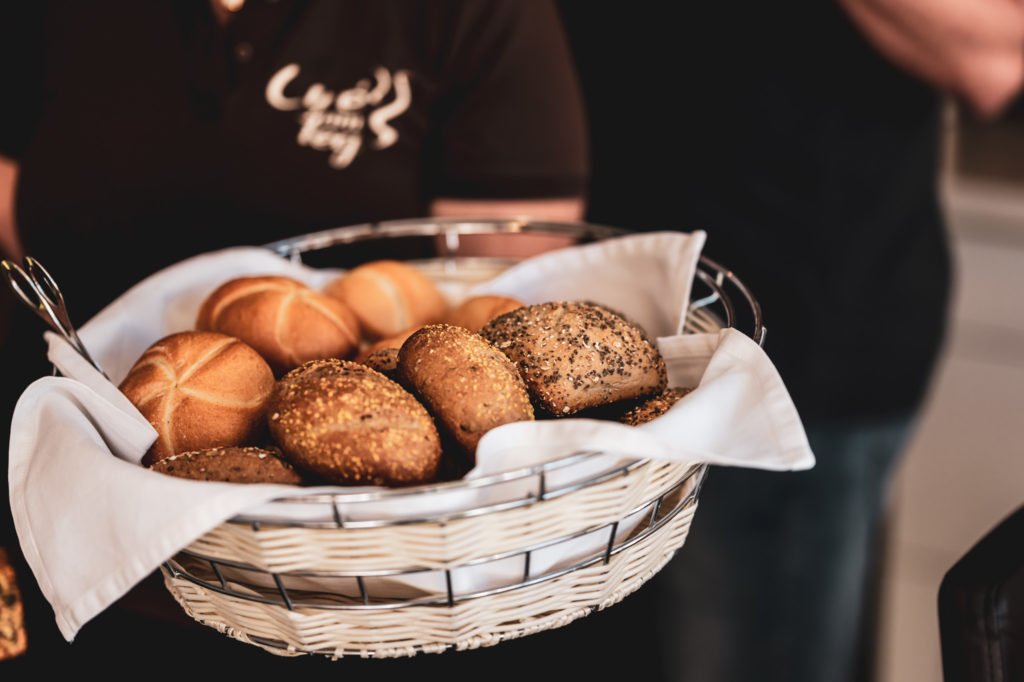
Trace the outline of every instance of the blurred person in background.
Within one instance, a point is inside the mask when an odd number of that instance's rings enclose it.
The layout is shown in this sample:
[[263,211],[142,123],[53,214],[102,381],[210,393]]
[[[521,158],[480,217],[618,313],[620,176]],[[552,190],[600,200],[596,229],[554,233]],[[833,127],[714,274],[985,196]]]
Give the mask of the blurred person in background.
[[800,409],[818,464],[809,472],[782,474],[719,468],[710,474],[689,538],[677,557],[653,582],[649,632],[661,641],[668,679],[704,682],[830,682],[871,677],[880,538],[886,487],[922,403],[946,327],[950,264],[938,194],[942,93],[951,93],[985,116],[995,115],[1019,90],[1024,69],[1024,5],[1014,0],[844,0],[838,3],[694,3],[665,10],[563,0],[561,7],[581,75],[590,123],[593,165],[587,216],[596,222],[638,229],[707,230],[706,254],[735,270],[763,305],[768,334],[766,346]]
[[[520,216],[577,221],[582,215],[586,173],[586,134],[578,85],[553,2],[504,0],[482,3],[460,0],[420,3],[373,0],[170,0],[157,2],[25,3],[5,7],[0,18],[4,104],[0,112],[0,252],[7,257],[36,256],[57,278],[67,296],[73,321],[79,325],[143,277],[195,253],[240,244],[258,244],[339,225],[429,215]],[[190,622],[175,628],[159,622],[161,604],[183,617],[164,590],[125,600],[86,626],[73,647],[64,644],[26,566],[17,565],[26,594],[29,640],[26,670],[61,663],[189,665],[184,650],[266,673],[279,664],[292,671],[327,661],[284,662]],[[5,286],[1,361],[3,443],[16,398],[29,382],[48,373],[39,322],[19,305],[12,311]],[[18,548],[7,506],[0,513],[0,547]],[[130,609],[148,610],[153,618],[137,617]]]
[[[337,671],[397,675],[442,673],[452,678],[593,675],[659,678],[659,642],[670,680],[839,680],[854,668],[885,481],[918,409],[944,328],[949,266],[934,183],[938,157],[938,85],[993,113],[1017,86],[1012,69],[999,70],[1021,47],[1013,35],[1015,4],[985,0],[961,18],[966,1],[825,4],[805,2],[783,7],[752,3],[678,8],[678,21],[649,10],[563,0],[591,119],[595,170],[589,194],[591,220],[638,229],[706,229],[709,254],[739,272],[765,306],[769,353],[780,367],[806,422],[820,465],[804,475],[715,470],[686,548],[655,583],[615,608],[568,627],[483,651],[408,661],[343,661]],[[66,289],[78,324],[143,276],[193,253],[238,243],[258,243],[339,224],[428,214],[523,214],[570,220],[581,214],[585,175],[582,116],[558,27],[546,2],[347,3],[249,0],[243,3],[195,2],[32,5],[23,19],[3,21],[7,101],[0,123],[0,251],[39,256]],[[207,654],[240,670],[303,672],[330,663],[311,658],[285,662],[196,626],[176,630],[111,609],[88,625],[71,648],[59,641],[49,610],[37,595],[30,607],[30,660],[42,667],[54,651],[70,662],[174,664]],[[0,355],[8,385],[3,421],[23,386],[46,371],[38,321],[19,309]],[[17,545],[5,511],[1,544]],[[983,5],[994,20],[975,17]]]

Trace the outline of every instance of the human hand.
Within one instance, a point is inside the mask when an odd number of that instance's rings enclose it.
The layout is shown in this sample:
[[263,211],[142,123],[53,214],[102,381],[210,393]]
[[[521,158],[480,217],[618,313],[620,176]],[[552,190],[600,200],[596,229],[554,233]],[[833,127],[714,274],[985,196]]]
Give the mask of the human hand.
[[1019,91],[1024,83],[1024,3],[1020,0],[839,0],[840,4],[873,46],[889,59],[919,77],[966,100],[981,116],[991,117],[997,115]]

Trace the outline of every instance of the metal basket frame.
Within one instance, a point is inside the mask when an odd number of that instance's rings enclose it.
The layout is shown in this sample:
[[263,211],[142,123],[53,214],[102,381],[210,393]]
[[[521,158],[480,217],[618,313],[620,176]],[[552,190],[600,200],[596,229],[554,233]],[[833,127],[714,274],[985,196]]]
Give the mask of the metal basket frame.
[[[207,555],[188,548],[162,565],[167,579],[183,580],[216,593],[251,602],[285,608],[361,612],[418,607],[450,608],[460,603],[527,588],[612,559],[666,527],[682,511],[694,507],[709,469],[705,463],[687,468],[674,485],[631,509],[622,519],[644,512],[644,521],[625,538],[617,538],[621,519],[586,528],[567,535],[447,567],[414,566],[386,570],[270,572],[249,564]],[[384,490],[322,493],[275,499],[268,506],[282,509],[282,514],[242,514],[226,523],[247,526],[257,533],[264,527],[288,527],[339,531],[416,524],[446,524],[461,519],[482,517],[549,501],[632,473],[651,461],[638,459],[565,484],[551,484],[551,477],[557,472],[610,453],[580,452],[541,464],[473,479]],[[503,258],[459,258],[462,235],[499,234],[539,234],[572,236],[577,242],[595,241],[628,234],[623,230],[599,225],[518,220],[438,219],[393,221],[329,229],[269,244],[267,248],[294,262],[301,262],[304,254],[339,245],[401,237],[437,237],[438,260],[446,271],[477,260],[501,267],[517,261]],[[760,306],[747,287],[728,269],[702,256],[695,276],[708,292],[690,303],[684,332],[707,332],[734,325],[739,317],[730,292],[739,294],[753,326],[748,335],[759,344],[764,344],[765,332]],[[367,504],[460,490],[488,488],[494,491],[503,485],[519,491],[515,496],[485,506],[446,513],[398,519],[376,518],[350,518],[346,511]],[[522,579],[500,587],[461,593],[453,589],[453,570],[522,556]],[[431,571],[443,571],[445,589],[435,594],[402,599],[376,597],[367,587],[365,579],[410,575]],[[537,575],[531,573],[531,558],[542,549],[600,531],[609,535],[601,551]],[[331,602],[287,589],[286,577],[343,578],[356,580],[356,594],[332,594]],[[223,573],[223,567],[262,574],[276,589],[235,589]],[[286,512],[290,505],[323,505],[324,517],[318,520],[294,520]],[[252,636],[247,639],[267,649],[292,652],[294,648],[282,641]],[[306,652],[335,656],[348,653],[366,655],[365,651],[341,652],[335,650]],[[529,493],[522,496],[520,485],[528,483]]]

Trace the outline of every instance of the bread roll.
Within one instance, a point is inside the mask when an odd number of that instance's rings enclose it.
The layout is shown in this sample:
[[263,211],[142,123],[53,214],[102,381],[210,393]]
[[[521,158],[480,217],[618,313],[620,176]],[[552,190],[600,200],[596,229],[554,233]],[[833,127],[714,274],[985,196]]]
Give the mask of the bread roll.
[[638,426],[653,420],[664,414],[683,397],[693,390],[689,388],[670,388],[632,408],[621,417],[620,422],[632,426]]
[[374,339],[390,337],[407,330],[441,320],[447,308],[444,298],[431,280],[415,268],[396,261],[373,261],[359,266],[328,285],[325,290],[327,294],[336,298],[347,305],[355,312],[367,337]]
[[441,455],[439,436],[427,411],[410,393],[378,372],[354,362],[331,359],[310,362],[288,373],[276,384],[268,410],[270,431],[287,458],[295,465],[331,481],[344,484],[405,485],[428,482],[436,477]]
[[447,433],[468,455],[474,455],[479,440],[490,429],[506,423],[534,419],[534,414],[526,388],[515,367],[501,352],[478,335],[460,327],[445,325],[430,325],[411,335],[399,352],[398,370],[404,384],[413,389]]
[[13,567],[4,548],[0,546],[0,662],[17,657],[25,653],[28,645],[25,624],[23,603]]
[[392,336],[378,341],[369,345],[358,354],[356,361],[363,362],[370,356],[384,350],[392,349],[396,350],[400,348],[403,344],[410,336],[422,327],[418,326]]
[[556,302],[523,307],[498,317],[483,328],[481,334],[515,362],[536,404],[554,416],[566,416],[584,409],[659,393],[667,384],[665,361],[639,328],[603,307],[579,302]]
[[256,442],[265,431],[265,408],[275,381],[270,367],[252,348],[235,338],[212,332],[185,332],[166,337],[150,347],[134,365],[120,386],[121,390],[158,432],[159,437],[142,461],[147,465],[177,453],[215,447],[246,445]]
[[152,465],[152,470],[176,477],[196,480],[241,483],[270,483],[296,485],[302,483],[302,476],[282,458],[279,451],[253,447],[226,447],[181,453],[159,460]]
[[445,321],[449,324],[465,328],[473,332],[477,332],[491,320],[505,313],[523,306],[522,302],[513,298],[496,295],[483,295],[470,298],[466,300],[448,314]]
[[398,381],[397,367],[398,369],[398,356],[399,350],[396,348],[388,348],[372,353],[361,362],[363,364],[383,374],[390,379],[394,381]]
[[197,322],[197,329],[223,333],[243,340],[259,352],[279,375],[309,360],[347,356],[358,346],[359,330],[357,318],[343,303],[318,292],[293,279],[275,276],[238,278],[225,283],[208,297],[201,308]]

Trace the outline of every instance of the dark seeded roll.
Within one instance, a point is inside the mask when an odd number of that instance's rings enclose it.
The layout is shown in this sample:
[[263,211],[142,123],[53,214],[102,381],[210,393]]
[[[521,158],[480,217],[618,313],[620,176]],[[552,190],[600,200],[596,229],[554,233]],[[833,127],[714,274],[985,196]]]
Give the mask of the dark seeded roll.
[[302,477],[291,465],[281,458],[279,451],[254,447],[221,447],[183,453],[170,456],[158,461],[152,465],[151,470],[176,477],[197,480],[239,483],[272,483],[297,485],[302,482]]
[[399,350],[396,348],[387,348],[369,354],[361,363],[383,374],[393,381],[398,381],[398,375],[397,371]]
[[335,483],[400,486],[428,482],[436,478],[441,455],[439,436],[432,420],[424,407],[406,390],[377,371],[355,362],[329,359],[309,362],[288,373],[275,385],[268,409],[271,434],[286,456],[296,466]]
[[585,409],[660,393],[667,384],[665,362],[641,329],[603,307],[579,302],[554,302],[518,308],[493,320],[481,330],[481,334],[515,362],[536,404],[554,416],[567,416]]
[[527,390],[513,363],[500,351],[478,335],[460,327],[442,324],[427,326],[412,335],[400,349],[398,370],[404,383],[415,391],[451,438],[470,456],[474,455],[480,438],[489,430],[505,423],[534,419],[534,414]]
[[622,423],[632,426],[638,426],[653,420],[663,415],[678,401],[694,389],[688,388],[670,388],[660,394],[649,399],[625,413],[620,419]]

